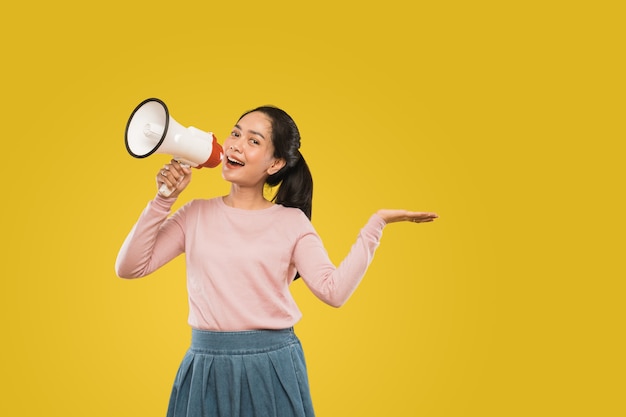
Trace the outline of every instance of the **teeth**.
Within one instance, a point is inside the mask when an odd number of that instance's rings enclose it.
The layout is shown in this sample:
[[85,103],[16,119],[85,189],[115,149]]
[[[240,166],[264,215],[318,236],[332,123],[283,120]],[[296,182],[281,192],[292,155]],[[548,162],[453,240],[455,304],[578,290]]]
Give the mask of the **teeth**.
[[244,164],[243,162],[233,159],[229,157],[227,158],[229,162],[237,164],[243,166]]

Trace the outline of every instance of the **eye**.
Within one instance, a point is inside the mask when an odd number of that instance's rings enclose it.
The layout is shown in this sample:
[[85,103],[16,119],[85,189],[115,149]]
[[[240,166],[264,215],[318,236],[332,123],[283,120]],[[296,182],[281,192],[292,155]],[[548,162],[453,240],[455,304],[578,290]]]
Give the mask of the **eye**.
[[250,138],[250,143],[254,144],[255,145],[259,145],[260,143],[260,141],[254,138]]
[[240,135],[240,133],[238,131],[234,130],[231,132],[231,136],[235,137],[239,137]]

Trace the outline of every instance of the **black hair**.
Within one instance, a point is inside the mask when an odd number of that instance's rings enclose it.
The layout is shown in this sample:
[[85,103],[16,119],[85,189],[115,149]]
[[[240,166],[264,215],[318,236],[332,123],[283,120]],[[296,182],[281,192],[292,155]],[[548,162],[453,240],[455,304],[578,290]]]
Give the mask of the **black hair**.
[[266,184],[273,187],[280,186],[272,199],[276,203],[288,207],[300,208],[310,220],[311,219],[312,209],[313,179],[307,163],[299,150],[301,140],[299,130],[293,119],[282,109],[272,106],[260,106],[243,114],[240,119],[252,112],[260,112],[266,115],[269,119],[272,127],[271,138],[274,148],[274,157],[283,159],[287,162],[280,170],[267,178]]

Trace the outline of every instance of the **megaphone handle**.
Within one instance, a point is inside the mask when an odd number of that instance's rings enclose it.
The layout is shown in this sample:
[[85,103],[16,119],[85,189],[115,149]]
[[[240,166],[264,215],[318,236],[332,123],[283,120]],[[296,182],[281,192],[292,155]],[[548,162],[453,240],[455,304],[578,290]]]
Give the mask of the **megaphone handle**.
[[159,189],[159,194],[160,194],[164,197],[168,197],[172,194],[174,190],[170,190],[168,187],[164,182]]
[[[169,197],[174,191],[174,189],[170,189],[167,185],[168,184],[163,183],[159,189],[159,194],[160,194],[164,197]],[[179,163],[182,167],[189,168],[190,166],[191,165],[179,161]]]

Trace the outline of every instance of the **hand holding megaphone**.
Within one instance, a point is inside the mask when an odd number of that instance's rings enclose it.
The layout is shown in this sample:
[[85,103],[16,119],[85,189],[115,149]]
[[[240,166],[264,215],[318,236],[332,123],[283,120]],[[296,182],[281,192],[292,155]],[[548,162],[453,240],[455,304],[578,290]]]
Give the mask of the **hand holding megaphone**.
[[184,190],[191,181],[192,171],[188,165],[174,159],[173,159],[161,168],[156,176],[156,182],[160,194],[167,197],[171,196],[175,193],[177,195]]
[[[164,102],[156,98],[149,98],[140,103],[133,111],[127,123],[125,135],[125,142],[126,148],[130,155],[136,158],[144,158],[155,153],[171,154],[176,160],[185,165],[197,168],[218,166],[223,156],[223,149],[212,132],[205,132],[192,126],[186,128],[174,120],[170,115],[167,107]],[[165,184],[158,191],[167,198],[174,191]]]

